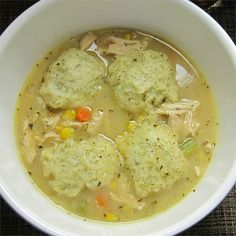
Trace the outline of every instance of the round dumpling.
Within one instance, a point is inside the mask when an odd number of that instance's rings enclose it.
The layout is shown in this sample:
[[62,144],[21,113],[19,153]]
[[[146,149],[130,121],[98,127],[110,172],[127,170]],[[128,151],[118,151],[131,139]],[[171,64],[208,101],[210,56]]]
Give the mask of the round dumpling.
[[148,111],[158,106],[165,101],[178,101],[177,86],[174,75],[172,66],[168,58],[164,53],[160,53],[152,50],[147,50],[145,51],[136,51],[126,55],[117,57],[117,58],[111,65],[108,70],[108,80],[111,86],[113,87],[115,96],[118,102],[123,109],[133,112]]
[[144,197],[153,192],[157,192],[162,189],[168,189],[181,175],[184,162],[184,158],[183,154],[179,148],[175,135],[169,127],[165,123],[157,124],[149,121],[145,121],[137,124],[134,130],[119,137],[116,142],[119,150],[123,156],[128,169],[133,180],[137,195]]
[[50,107],[55,108],[66,108],[80,106],[89,106],[91,102],[97,94],[101,88],[101,83],[105,73],[105,66],[103,62],[99,59],[85,52],[75,48],[71,48],[70,50],[64,51],[60,57],[51,65],[47,71],[44,76],[44,81],[41,86],[40,93],[43,97],[45,101]]
[[44,149],[42,152],[42,160],[44,176],[53,178],[49,182],[52,188],[57,192],[67,196],[75,196],[86,186],[91,189],[92,189],[109,184],[114,177],[118,172],[122,163],[122,159],[115,146],[111,141],[99,135],[98,136],[92,137],[77,143],[73,139],[69,139],[58,145]]

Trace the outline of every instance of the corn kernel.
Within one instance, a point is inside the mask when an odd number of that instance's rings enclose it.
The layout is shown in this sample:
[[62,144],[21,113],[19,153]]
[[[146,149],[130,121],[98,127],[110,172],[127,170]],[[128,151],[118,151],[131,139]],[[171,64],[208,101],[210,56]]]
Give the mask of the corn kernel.
[[65,127],[67,128],[63,128],[60,133],[62,139],[67,139],[72,137],[74,132],[74,129],[70,127]]
[[135,128],[136,126],[135,122],[136,123],[135,121],[130,121],[127,128],[129,132],[130,131],[131,133]]
[[62,115],[62,118],[65,120],[74,120],[76,117],[76,113],[74,109],[70,109],[66,110]]
[[113,180],[110,185],[110,189],[114,191],[117,189],[117,184],[118,186],[117,180]]
[[118,221],[118,219],[114,214],[108,213],[104,213],[104,217],[106,221],[112,221],[110,222]]

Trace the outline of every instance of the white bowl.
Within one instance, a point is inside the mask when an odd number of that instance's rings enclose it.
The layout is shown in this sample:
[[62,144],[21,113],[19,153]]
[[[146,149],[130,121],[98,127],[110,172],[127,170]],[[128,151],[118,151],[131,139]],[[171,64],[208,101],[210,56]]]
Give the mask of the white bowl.
[[[236,50],[234,44],[220,26],[208,15],[188,1],[182,0],[88,0],[56,0],[52,1],[42,0],[26,11],[12,23],[2,35],[0,39],[0,122],[1,126],[0,157],[0,172],[1,194],[14,210],[35,226],[51,235],[117,235],[121,236],[157,235],[173,235],[191,226],[212,211],[226,195],[234,184],[236,179],[236,121]],[[92,29],[108,27],[121,26],[135,28],[151,32],[166,39],[190,55],[207,77],[216,98],[219,112],[220,122],[218,146],[212,163],[197,188],[195,193],[191,193],[181,202],[167,211],[147,220],[130,223],[107,224],[103,223],[85,222],[79,218],[68,214],[53,204],[39,192],[32,183],[23,169],[18,158],[14,140],[13,118],[17,97],[23,83],[33,64],[53,46],[67,37]]]

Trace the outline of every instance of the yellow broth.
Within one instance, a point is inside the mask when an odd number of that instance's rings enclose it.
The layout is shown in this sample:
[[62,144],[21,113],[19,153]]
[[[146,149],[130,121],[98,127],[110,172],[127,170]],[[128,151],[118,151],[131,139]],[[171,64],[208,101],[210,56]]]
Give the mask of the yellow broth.
[[[29,121],[32,134],[38,137],[43,137],[47,132],[47,127],[44,126],[42,120],[46,117],[61,114],[61,110],[57,111],[51,110],[41,104],[39,98],[39,89],[43,79],[44,74],[52,62],[56,60],[64,50],[74,47],[79,48],[79,43],[82,35],[74,36],[49,51],[32,69],[19,95],[15,118],[16,139],[20,157],[24,166],[33,182],[49,199],[69,212],[85,218],[101,221],[106,220],[107,214],[111,213],[116,216],[118,221],[128,221],[151,216],[159,212],[166,210],[182,199],[187,194],[193,191],[208,166],[213,154],[213,149],[206,151],[204,147],[206,142],[215,147],[217,128],[217,114],[215,104],[211,90],[206,80],[195,65],[184,55],[169,44],[153,36],[128,29],[107,29],[103,30],[93,31],[99,37],[107,35],[114,35],[118,37],[123,37],[130,32],[135,32],[137,41],[144,39],[148,41],[148,48],[166,53],[170,59],[174,69],[178,66],[177,73],[179,69],[188,73],[192,81],[187,87],[179,87],[179,98],[194,99],[200,101],[200,106],[196,113],[196,119],[200,124],[196,137],[198,144],[198,150],[186,156],[184,172],[180,179],[168,190],[164,190],[154,193],[143,199],[138,199],[139,204],[143,203],[146,205],[140,210],[136,209],[118,201],[112,200],[110,196],[110,192],[118,193],[123,180],[127,182],[131,192],[136,197],[133,184],[129,179],[129,175],[124,168],[110,185],[93,191],[86,188],[79,194],[75,197],[66,197],[54,191],[50,186],[48,182],[49,179],[43,176],[43,171],[40,159],[41,151],[45,148],[53,145],[53,141],[50,139],[42,145],[35,140],[29,149],[25,151],[25,146],[22,141],[25,135],[24,127],[27,119]],[[141,114],[130,114],[120,108],[117,104],[110,86],[105,81],[98,98],[94,103],[91,108],[93,112],[99,111],[103,111],[103,120],[92,133],[102,134],[111,139],[127,130],[129,121],[137,118]],[[101,191],[106,197],[108,203],[106,207],[99,207],[95,200],[95,196]],[[78,140],[88,136],[86,128],[79,131],[74,138]],[[30,164],[28,154],[34,149],[36,156],[35,160]],[[112,58],[106,57],[108,64]],[[96,57],[95,53],[91,51],[90,53]]]

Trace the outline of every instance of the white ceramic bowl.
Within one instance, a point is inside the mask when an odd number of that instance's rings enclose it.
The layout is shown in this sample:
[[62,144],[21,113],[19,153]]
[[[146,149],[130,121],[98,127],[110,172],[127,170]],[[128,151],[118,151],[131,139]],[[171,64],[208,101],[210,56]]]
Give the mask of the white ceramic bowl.
[[[1,193],[3,197],[11,206],[17,212],[36,227],[50,234],[67,236],[78,235],[117,235],[121,236],[157,235],[173,235],[189,227],[207,215],[224,198],[235,182],[236,178],[236,92],[236,50],[234,44],[220,26],[204,12],[186,0],[65,0],[42,0],[26,11],[12,23],[2,35],[0,39],[0,122],[1,126],[0,155],[0,173]],[[18,160],[14,137],[13,118],[17,97],[23,83],[33,64],[53,46],[67,37],[92,29],[108,27],[121,26],[135,28],[156,34],[166,39],[190,55],[207,77],[217,101],[220,120],[220,124],[218,145],[213,162],[194,193],[189,194],[184,200],[169,210],[150,219],[131,223],[107,224],[103,223],[85,222],[74,216],[66,214],[62,209],[56,207],[38,191],[30,181]]]

